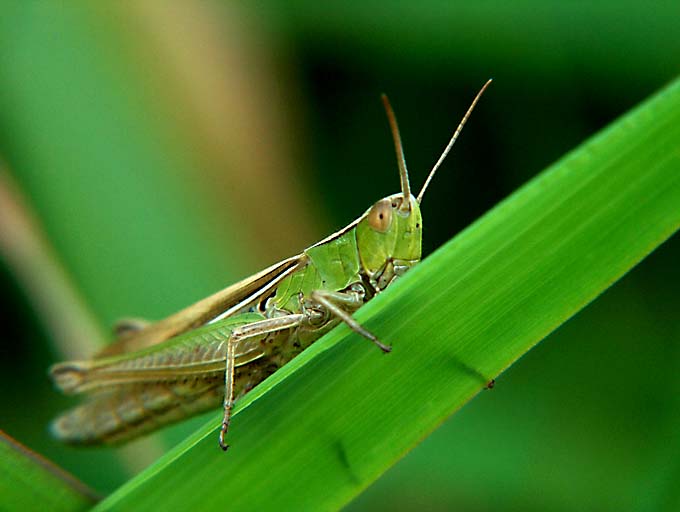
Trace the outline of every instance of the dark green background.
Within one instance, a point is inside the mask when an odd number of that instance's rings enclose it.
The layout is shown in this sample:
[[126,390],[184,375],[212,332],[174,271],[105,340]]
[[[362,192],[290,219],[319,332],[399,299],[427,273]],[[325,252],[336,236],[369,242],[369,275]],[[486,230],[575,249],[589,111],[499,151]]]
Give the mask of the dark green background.
[[[396,163],[378,94],[387,92],[398,115],[414,188],[418,189],[478,88],[491,76],[495,79],[423,202],[426,255],[532,176],[679,74],[678,3],[602,2],[598,3],[480,2],[454,6],[448,2],[330,4],[302,1],[239,7],[205,2],[102,4],[95,8],[6,1],[0,8],[0,156],[34,211],[58,258],[99,324],[106,329],[119,317],[133,315],[158,318],[315,241],[355,218],[374,200],[397,190]],[[680,246],[676,235],[609,291],[503,375],[494,390],[483,394],[451,419],[351,505],[353,510],[675,510],[680,503],[680,387],[674,378],[680,366],[680,267]],[[45,434],[48,419],[73,401],[55,394],[45,376],[47,366],[62,357],[12,266],[2,266],[3,345],[0,428],[60,464],[103,493],[116,488],[132,471],[109,450],[80,451],[60,446]],[[171,444],[193,426],[184,424],[155,439],[157,444]]]

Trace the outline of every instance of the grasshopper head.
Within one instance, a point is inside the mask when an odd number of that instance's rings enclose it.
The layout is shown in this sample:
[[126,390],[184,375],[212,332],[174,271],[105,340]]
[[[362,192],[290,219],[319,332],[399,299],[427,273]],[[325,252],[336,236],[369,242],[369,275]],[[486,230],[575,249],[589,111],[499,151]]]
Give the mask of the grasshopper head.
[[396,278],[418,262],[421,258],[422,220],[419,205],[432,178],[455,142],[475,105],[492,80],[488,80],[475,97],[439,159],[429,174],[417,198],[411,194],[407,170],[396,118],[386,96],[382,96],[393,136],[399,169],[401,185],[401,193],[392,195],[378,201],[366,212],[357,225],[357,242],[362,268],[377,292],[382,290]]
[[367,211],[356,227],[357,244],[362,268],[377,291],[383,289],[396,277],[400,275],[421,259],[422,221],[419,205],[413,194],[408,196],[409,203],[405,203],[404,194],[394,194],[378,201]]

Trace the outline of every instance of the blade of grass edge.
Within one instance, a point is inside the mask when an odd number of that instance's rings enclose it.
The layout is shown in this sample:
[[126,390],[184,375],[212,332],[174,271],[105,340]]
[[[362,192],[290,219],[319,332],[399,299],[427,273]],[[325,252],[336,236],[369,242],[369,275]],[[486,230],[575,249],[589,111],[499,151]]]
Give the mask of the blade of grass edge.
[[230,435],[232,448],[225,456],[216,448],[215,432],[219,417],[98,505],[97,510],[121,510],[150,506],[177,509],[195,507],[210,511],[228,505],[241,511],[275,507],[334,509],[353,498],[510,364],[602,292],[678,229],[680,218],[680,84],[678,80],[532,180],[435,253],[355,315],[364,325],[395,346],[393,353],[385,357],[340,326],[240,402]]

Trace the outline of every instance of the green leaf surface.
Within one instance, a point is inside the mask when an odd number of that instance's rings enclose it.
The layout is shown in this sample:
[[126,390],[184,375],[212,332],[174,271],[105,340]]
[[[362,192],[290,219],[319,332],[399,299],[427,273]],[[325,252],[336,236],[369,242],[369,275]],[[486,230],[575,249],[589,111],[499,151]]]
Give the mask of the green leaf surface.
[[97,500],[92,491],[68,474],[37,454],[22,446],[0,432],[0,488],[0,510],[8,511],[48,510],[57,512],[87,510]]
[[231,450],[225,455],[217,448],[216,429],[220,416],[100,504],[97,510],[123,510],[148,508],[213,510],[227,507],[237,510],[294,509],[330,510],[347,503],[519,357],[593,299],[677,230],[680,218],[680,83],[676,82],[545,171],[456,237],[356,315],[363,324],[395,347],[387,356],[342,326],[332,332],[242,400],[237,407],[230,434]]

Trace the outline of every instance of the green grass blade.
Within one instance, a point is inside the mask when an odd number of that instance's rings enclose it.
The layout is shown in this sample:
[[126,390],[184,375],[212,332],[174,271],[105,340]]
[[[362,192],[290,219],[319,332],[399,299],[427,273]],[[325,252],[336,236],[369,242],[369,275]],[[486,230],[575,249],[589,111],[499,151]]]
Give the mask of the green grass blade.
[[0,431],[0,485],[0,509],[4,511],[48,510],[58,512],[88,510],[97,499],[87,487],[76,479],[37,454],[20,445]]
[[680,81],[675,83],[537,177],[451,241],[355,315],[363,324],[395,347],[388,356],[340,326],[240,402],[230,433],[231,450],[225,455],[216,447],[218,418],[101,503],[97,510],[124,510],[149,508],[218,510],[336,509],[349,501],[456,410],[484,388],[487,383],[614,282],[678,229],[680,214]]

